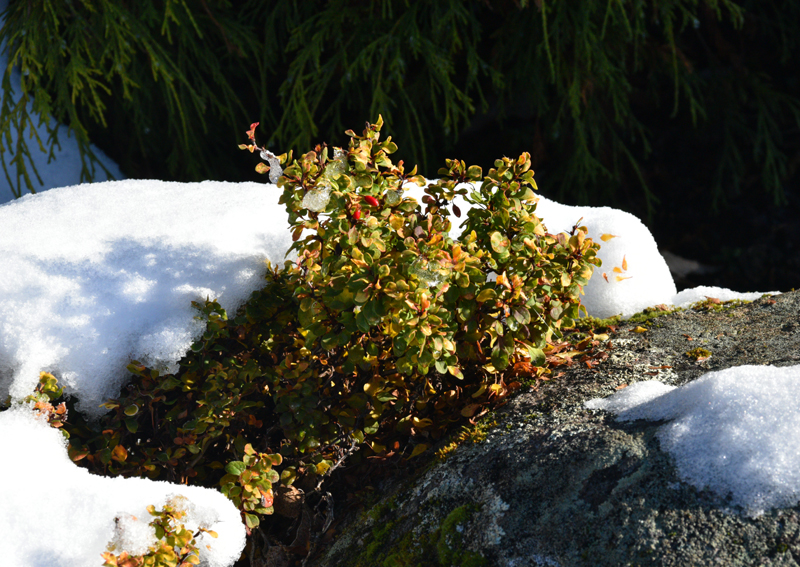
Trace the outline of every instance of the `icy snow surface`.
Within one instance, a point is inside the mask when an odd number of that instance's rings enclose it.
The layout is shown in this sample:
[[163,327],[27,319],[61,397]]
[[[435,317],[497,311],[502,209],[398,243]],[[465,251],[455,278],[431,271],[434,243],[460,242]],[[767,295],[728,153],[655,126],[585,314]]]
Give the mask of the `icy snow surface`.
[[742,508],[745,514],[755,517],[770,509],[796,506],[800,500],[800,372],[800,367],[742,366],[709,373],[677,389],[654,380],[636,383],[607,398],[591,400],[585,406],[591,409],[603,409],[617,414],[617,421],[649,420],[670,422],[660,427],[658,435],[661,447],[673,456],[682,479],[700,489],[708,489],[723,497],[731,496],[731,504]]

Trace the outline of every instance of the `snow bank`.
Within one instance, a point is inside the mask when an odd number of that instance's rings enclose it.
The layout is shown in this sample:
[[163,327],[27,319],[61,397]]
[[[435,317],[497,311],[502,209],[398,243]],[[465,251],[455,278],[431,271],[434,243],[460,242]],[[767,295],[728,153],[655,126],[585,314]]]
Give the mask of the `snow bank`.
[[99,404],[116,395],[127,376],[126,365],[133,359],[173,373],[178,361],[204,330],[190,302],[216,298],[232,314],[263,281],[266,259],[279,264],[291,243],[284,207],[277,203],[279,191],[273,186],[251,183],[238,184],[211,182],[189,184],[127,180],[55,189],[0,205],[0,400],[10,394],[19,399],[29,394],[37,384],[40,371],[53,372],[70,394],[79,394],[82,411],[97,416]]

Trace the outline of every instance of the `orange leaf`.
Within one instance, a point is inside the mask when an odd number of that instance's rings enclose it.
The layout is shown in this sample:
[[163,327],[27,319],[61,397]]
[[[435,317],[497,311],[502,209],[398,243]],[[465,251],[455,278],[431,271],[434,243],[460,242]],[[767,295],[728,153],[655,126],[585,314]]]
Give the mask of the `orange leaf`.
[[602,274],[602,276],[608,284],[609,283],[610,283],[608,279],[607,275],[604,271]]
[[628,267],[627,266],[626,256],[623,256],[622,267],[623,270],[627,271]]
[[69,454],[70,458],[74,463],[88,456],[90,452],[85,450],[81,451],[77,450],[72,450],[71,446]]
[[128,453],[126,449],[121,445],[117,445],[112,451],[112,459],[113,459],[121,463],[127,459]]

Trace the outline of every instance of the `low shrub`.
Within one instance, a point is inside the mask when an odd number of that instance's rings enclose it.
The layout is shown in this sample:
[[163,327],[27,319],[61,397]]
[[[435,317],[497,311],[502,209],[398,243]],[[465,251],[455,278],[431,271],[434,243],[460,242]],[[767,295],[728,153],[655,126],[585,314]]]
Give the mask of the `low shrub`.
[[[381,118],[358,135],[350,130],[347,149],[322,145],[294,160],[291,153],[276,157],[256,144],[254,123],[242,148],[258,152],[267,163],[256,168],[275,179],[286,207],[296,260],[268,268],[263,285],[231,319],[215,300],[194,304],[208,328],[182,361],[176,375],[164,375],[135,361],[128,367],[134,376],[121,396],[104,404],[110,411],[97,423],[86,423],[77,413],[66,423],[72,459],[104,474],[148,477],[221,488],[240,508],[249,531],[278,509],[276,488],[295,484],[308,494],[320,490],[322,479],[347,460],[410,458],[423,453],[455,424],[477,419],[524,382],[537,379],[545,361],[544,347],[579,315],[581,290],[591,276],[599,246],[587,237],[586,227],[575,226],[570,233],[550,234],[536,214],[535,184],[529,155],[499,159],[485,177],[480,168],[449,159],[431,184],[389,157],[397,148],[390,138],[380,140]],[[474,206],[466,213],[462,238],[451,239],[449,213],[463,215],[452,200],[461,195]],[[408,182],[427,187],[421,204],[403,195]]]

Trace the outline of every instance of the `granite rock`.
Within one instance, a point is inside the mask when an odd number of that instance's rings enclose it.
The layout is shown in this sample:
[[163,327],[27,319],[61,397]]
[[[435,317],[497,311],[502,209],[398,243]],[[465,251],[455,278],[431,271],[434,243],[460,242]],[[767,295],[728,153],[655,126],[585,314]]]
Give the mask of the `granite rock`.
[[[724,498],[681,482],[670,456],[661,450],[655,434],[660,424],[649,422],[621,423],[605,412],[585,409],[584,401],[610,394],[637,381],[656,379],[678,387],[712,370],[747,364],[800,365],[800,292],[792,292],[738,306],[680,311],[641,323],[622,323],[603,346],[610,355],[593,369],[578,363],[565,369],[564,374],[536,390],[520,394],[494,413],[494,423],[482,442],[461,444],[449,457],[410,479],[380,486],[382,498],[371,510],[353,513],[344,519],[332,544],[315,557],[315,565],[354,567],[358,565],[581,566],[653,565],[658,566],[800,566],[800,507],[774,510],[756,518],[747,518]],[[698,360],[685,354],[698,346],[711,352],[710,358]]]

